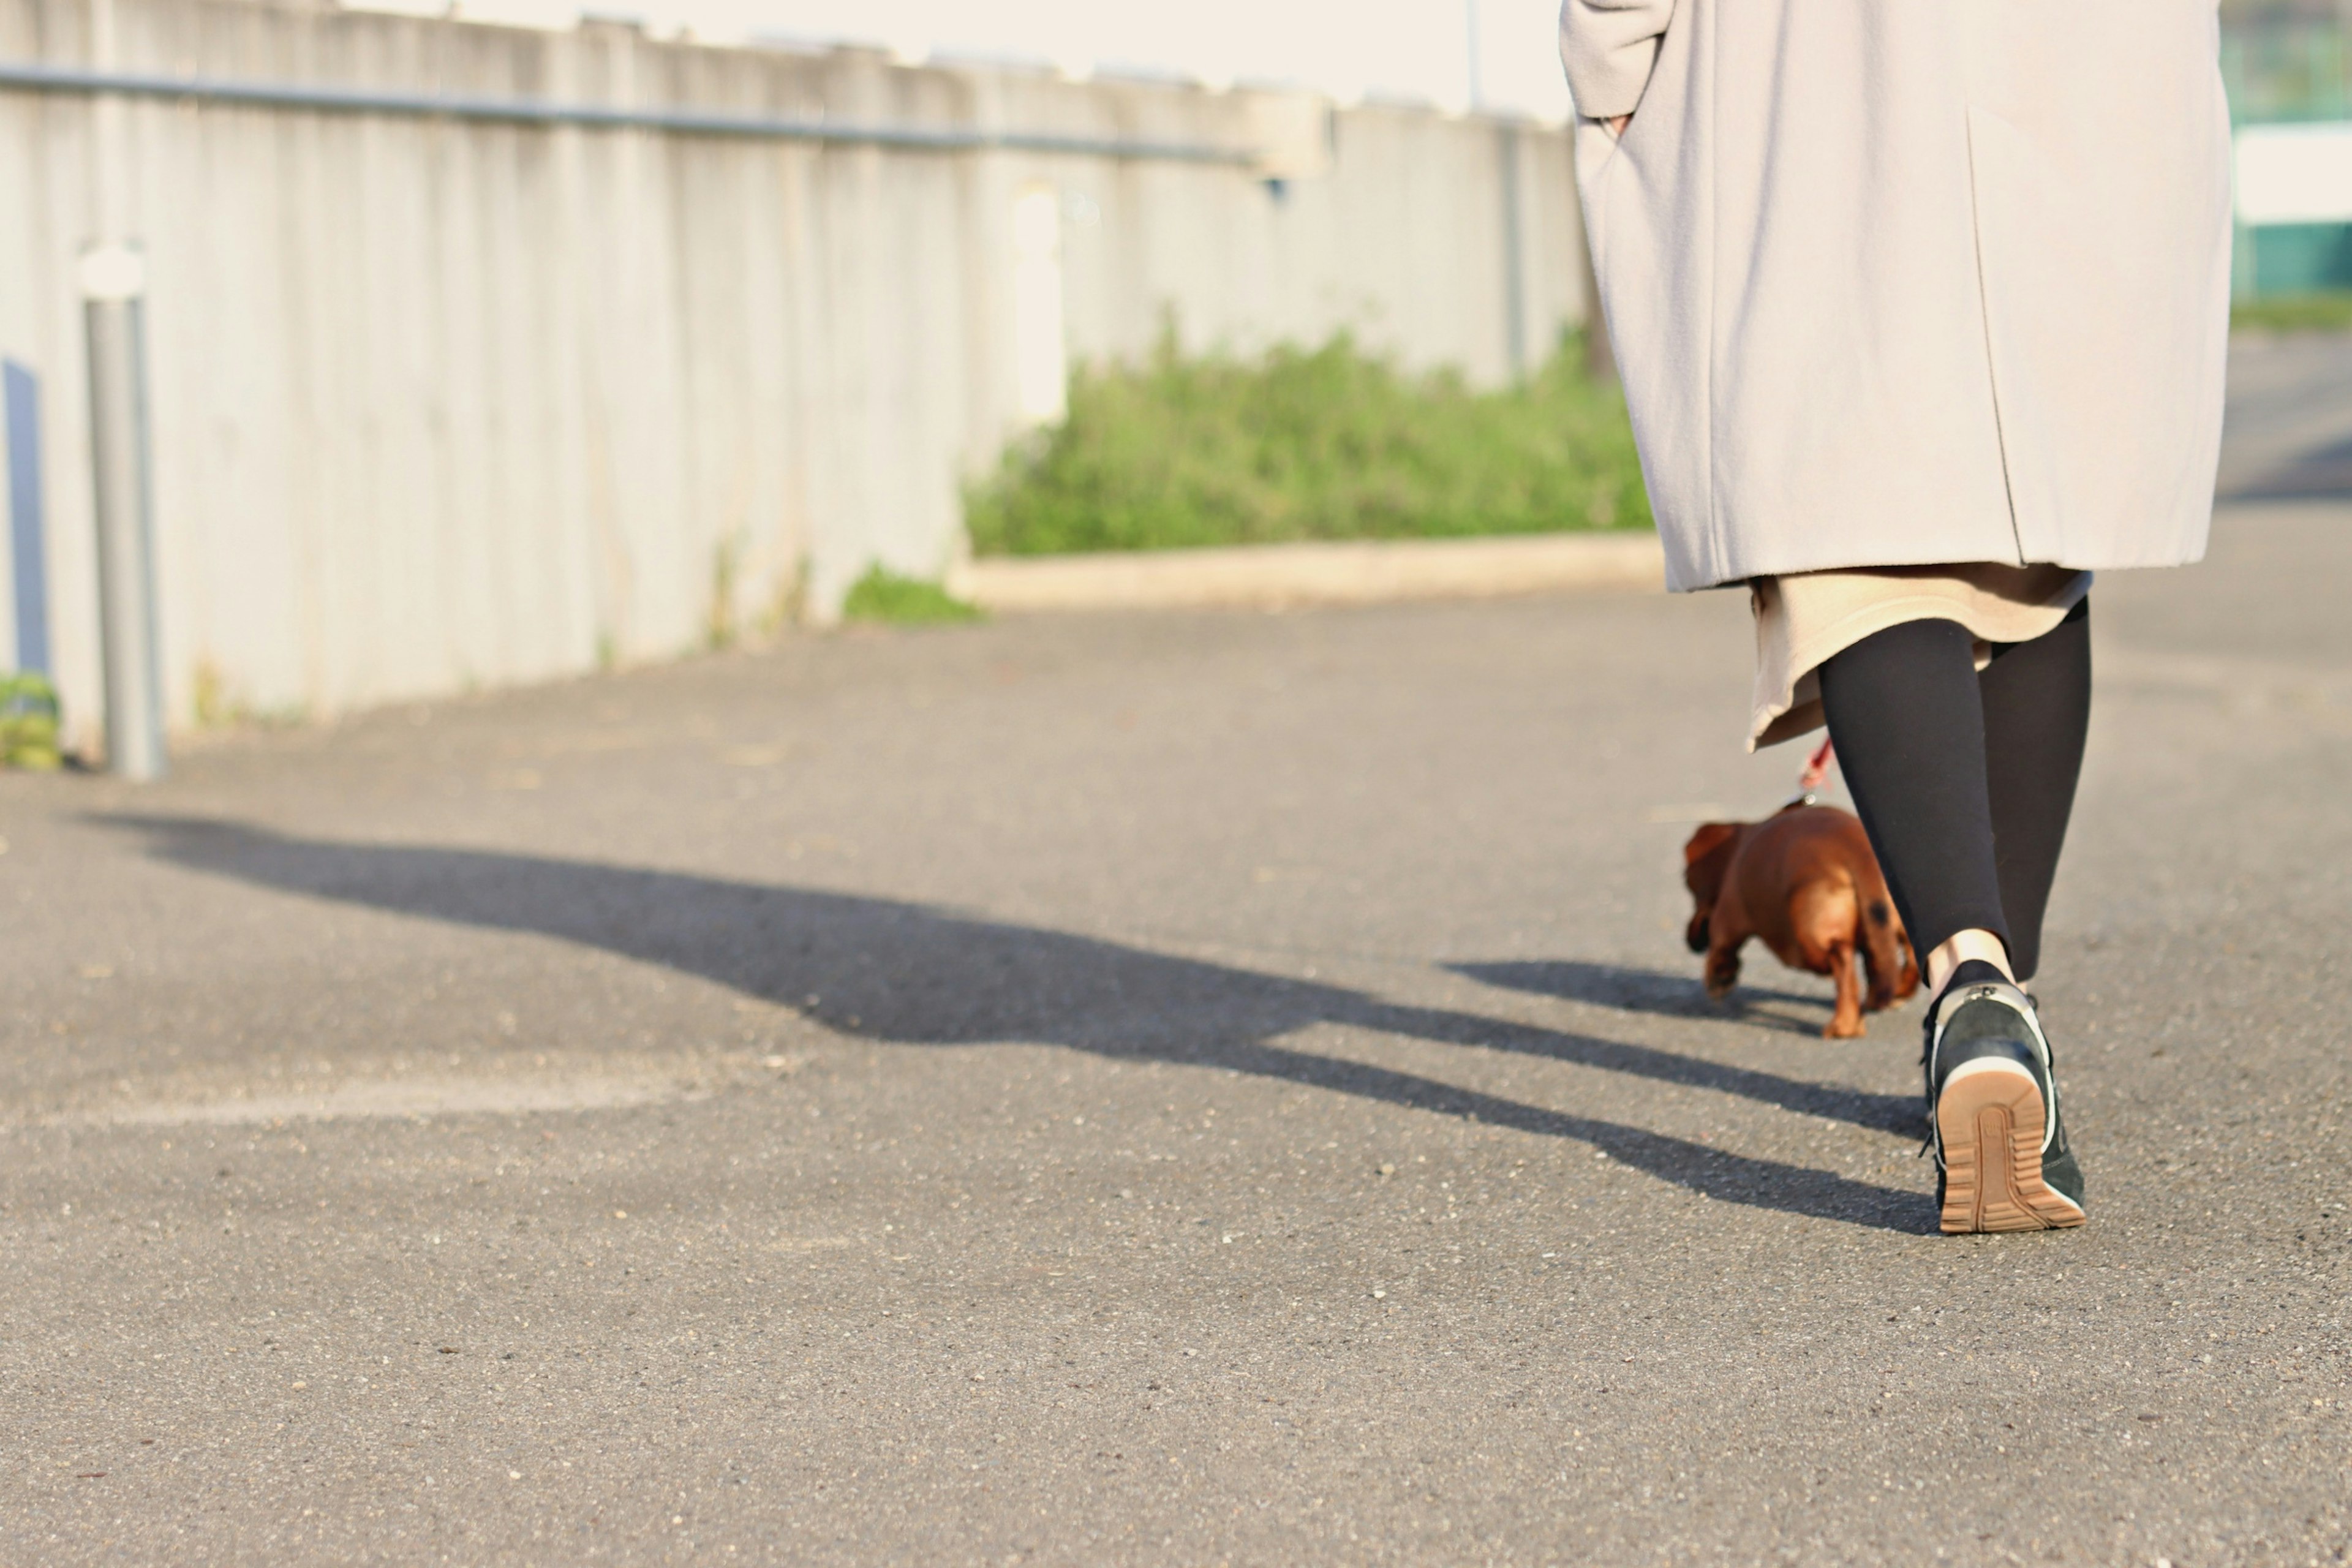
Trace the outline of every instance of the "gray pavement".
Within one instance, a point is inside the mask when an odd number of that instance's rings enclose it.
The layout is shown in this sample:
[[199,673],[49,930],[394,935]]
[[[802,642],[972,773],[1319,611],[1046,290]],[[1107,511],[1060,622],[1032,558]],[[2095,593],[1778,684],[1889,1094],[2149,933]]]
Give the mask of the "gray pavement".
[[1757,958],[1732,1005],[1707,1004],[1679,938],[1678,844],[1696,816],[1777,805],[1801,758],[1740,754],[1748,630],[1737,596],[1557,599],[1297,615],[1095,618],[795,638],[772,650],[201,746],[165,786],[0,777],[0,1561],[10,1563],[2340,1563],[2352,1547],[2352,1271],[2344,927],[2352,911],[2352,508],[2326,499],[2232,508],[2202,570],[2111,577],[2095,595],[2101,689],[2092,760],[2042,977],[2095,1216],[2080,1233],[1938,1237],[1915,1098],[1916,1009],[1826,1043],[1827,986]]

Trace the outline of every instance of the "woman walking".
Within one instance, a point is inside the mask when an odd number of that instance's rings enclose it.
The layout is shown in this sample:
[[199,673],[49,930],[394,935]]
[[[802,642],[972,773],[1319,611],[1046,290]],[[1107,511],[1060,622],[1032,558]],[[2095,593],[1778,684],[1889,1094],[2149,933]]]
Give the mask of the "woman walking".
[[2217,0],[1566,0],[1562,53],[1580,116],[1578,162],[1593,261],[1675,590],[1747,584],[1756,611],[1759,660],[1751,746],[1826,726],[1927,975],[1926,1082],[1946,1231],[2023,1230],[2083,1223],[2084,1184],[2061,1117],[2051,1046],[2021,984],[2036,973],[2042,921],[2074,795],[2090,707],[2089,593],[2094,570],[2189,563],[2203,554],[2218,459],[2231,252],[2228,117],[2218,71]]

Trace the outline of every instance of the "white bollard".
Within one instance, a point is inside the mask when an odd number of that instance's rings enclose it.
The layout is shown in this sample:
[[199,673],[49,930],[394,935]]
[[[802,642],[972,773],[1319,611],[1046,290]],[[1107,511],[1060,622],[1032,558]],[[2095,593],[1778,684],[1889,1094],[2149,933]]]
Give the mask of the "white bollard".
[[166,771],[155,584],[152,492],[143,335],[144,259],[135,246],[120,242],[96,245],[82,255],[78,276],[84,302],[89,362],[94,491],[99,552],[107,771],[138,782],[160,779]]

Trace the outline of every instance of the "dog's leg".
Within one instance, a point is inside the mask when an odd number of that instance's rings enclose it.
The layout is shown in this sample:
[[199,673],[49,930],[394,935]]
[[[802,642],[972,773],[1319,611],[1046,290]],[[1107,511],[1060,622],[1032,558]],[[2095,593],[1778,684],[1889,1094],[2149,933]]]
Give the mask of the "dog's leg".
[[1832,942],[1828,952],[1830,970],[1836,985],[1835,1012],[1823,1032],[1825,1038],[1855,1038],[1865,1034],[1854,943],[1850,936]]
[[1750,933],[1737,920],[1726,918],[1725,909],[1719,905],[1712,925],[1705,971],[1706,990],[1711,998],[1721,1000],[1734,989],[1741,970],[1740,952]]

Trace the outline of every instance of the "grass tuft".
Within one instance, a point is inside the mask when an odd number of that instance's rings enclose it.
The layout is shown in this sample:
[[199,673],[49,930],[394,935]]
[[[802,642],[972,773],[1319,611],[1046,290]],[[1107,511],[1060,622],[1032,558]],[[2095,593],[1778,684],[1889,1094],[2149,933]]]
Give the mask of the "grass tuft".
[[0,767],[52,772],[63,763],[59,750],[59,706],[54,687],[41,675],[28,673],[0,673]]
[[2352,290],[2279,295],[2240,302],[2232,309],[2232,326],[2237,329],[2279,332],[2338,331],[2352,331]]
[[1256,358],[1180,353],[1171,326],[1144,364],[1081,368],[1073,375],[1066,419],[1013,446],[993,475],[969,489],[966,509],[974,552],[988,556],[1144,550],[1335,539],[1419,538],[1646,528],[1653,522],[1621,393],[1585,375],[1581,342],[1572,334],[1525,384],[1478,392],[1452,372],[1410,373],[1340,332],[1318,348],[1278,347]]
[[852,586],[844,603],[843,613],[846,619],[904,625],[971,622],[982,618],[977,607],[951,596],[939,584],[898,575],[878,565],[873,566]]

